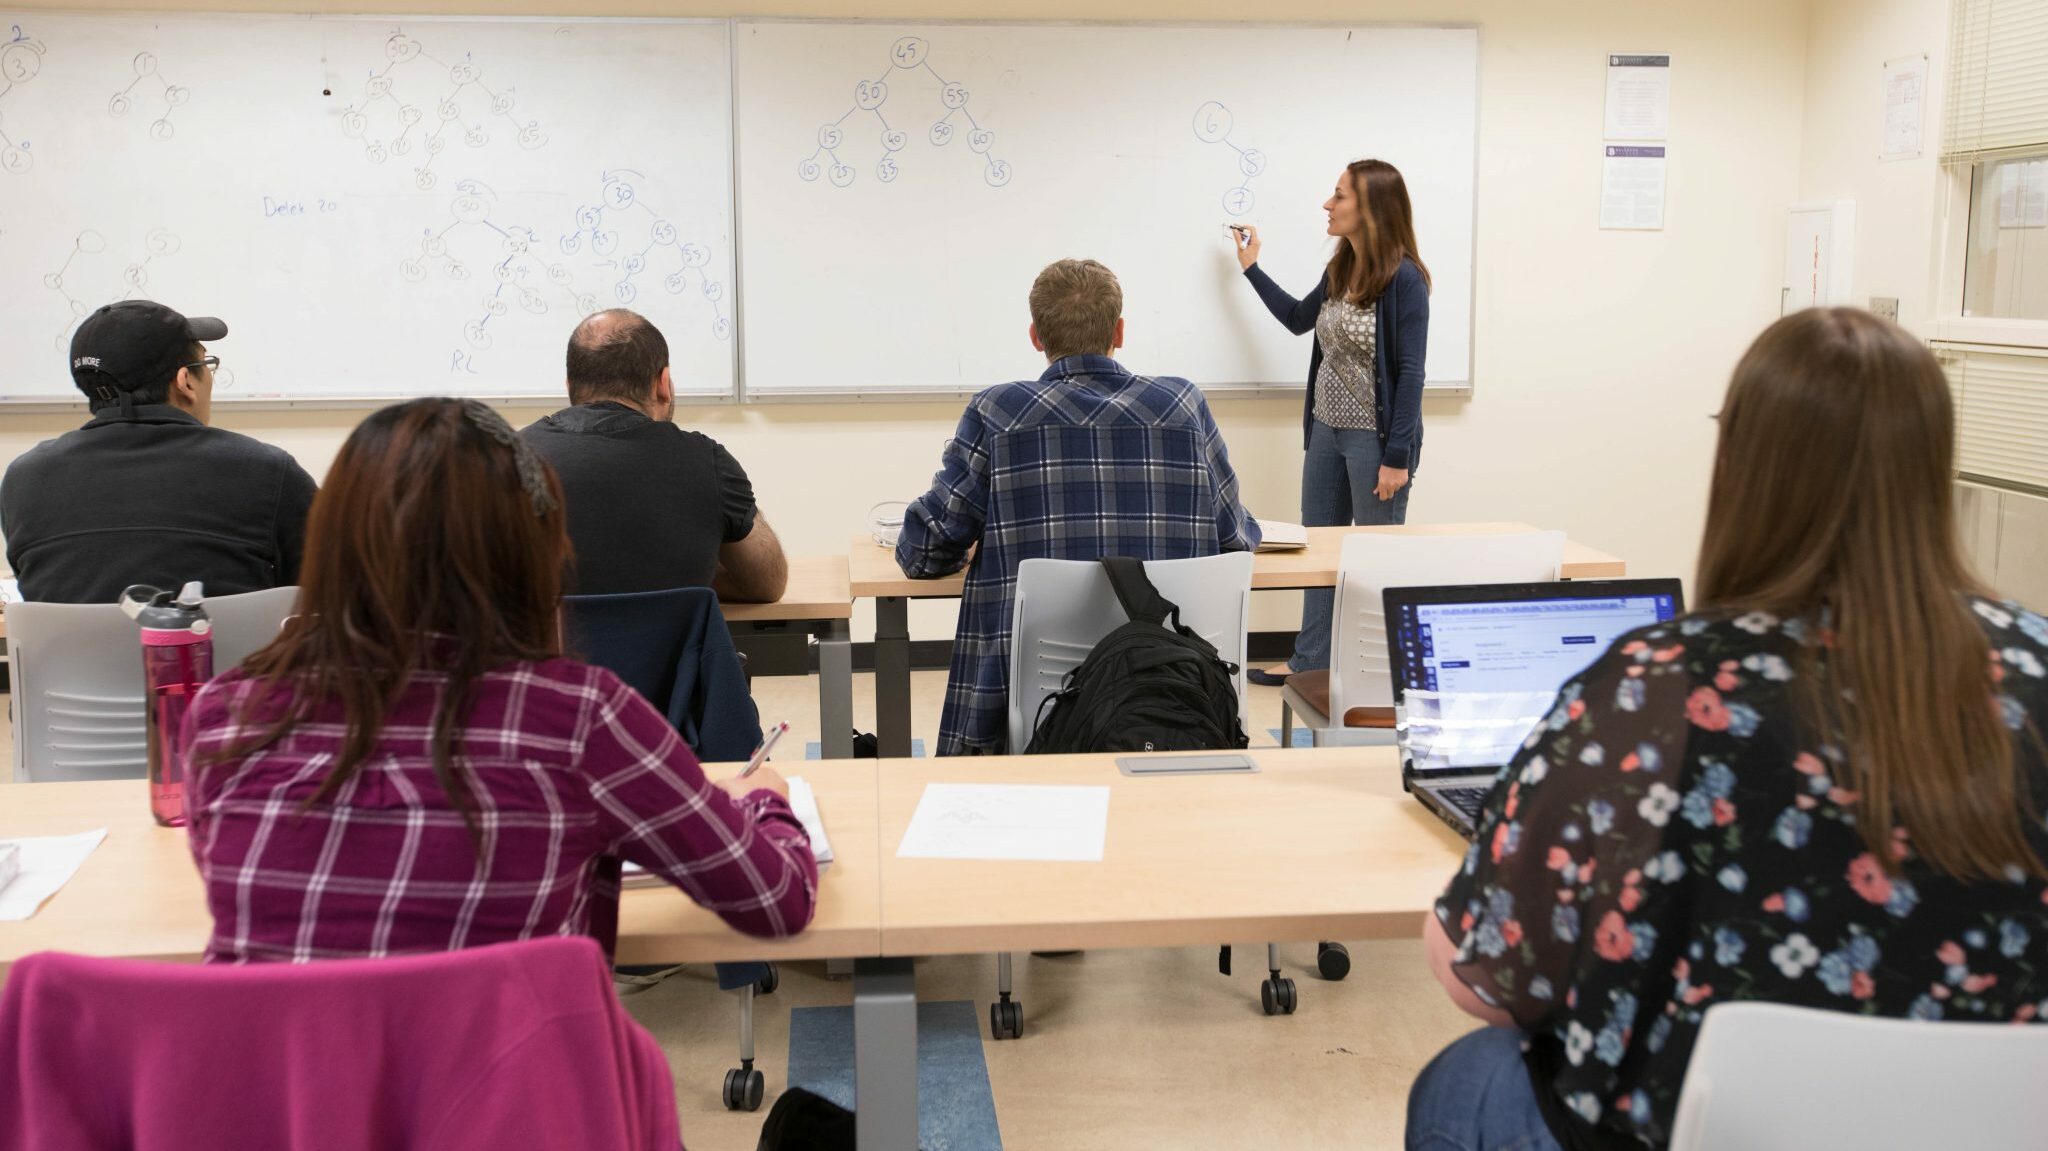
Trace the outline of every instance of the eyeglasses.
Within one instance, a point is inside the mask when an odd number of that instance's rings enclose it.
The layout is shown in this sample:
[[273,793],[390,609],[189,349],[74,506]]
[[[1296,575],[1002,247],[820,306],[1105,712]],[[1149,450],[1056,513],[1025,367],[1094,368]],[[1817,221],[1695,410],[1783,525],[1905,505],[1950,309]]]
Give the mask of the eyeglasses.
[[182,369],[191,369],[203,367],[210,371],[217,370],[221,362],[221,358],[217,355],[210,355],[200,360],[180,365]]

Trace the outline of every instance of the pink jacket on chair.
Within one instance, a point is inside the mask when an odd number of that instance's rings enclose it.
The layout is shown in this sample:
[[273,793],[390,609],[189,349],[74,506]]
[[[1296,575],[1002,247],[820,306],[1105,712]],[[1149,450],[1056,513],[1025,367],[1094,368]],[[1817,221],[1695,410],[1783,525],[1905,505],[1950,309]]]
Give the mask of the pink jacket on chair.
[[42,953],[15,963],[0,997],[0,1151],[174,1151],[431,1148],[440,1151],[552,1148],[676,1151],[680,1145],[672,1076],[659,1045],[620,1007],[599,947],[586,937],[559,937],[417,956],[295,965],[191,966]]

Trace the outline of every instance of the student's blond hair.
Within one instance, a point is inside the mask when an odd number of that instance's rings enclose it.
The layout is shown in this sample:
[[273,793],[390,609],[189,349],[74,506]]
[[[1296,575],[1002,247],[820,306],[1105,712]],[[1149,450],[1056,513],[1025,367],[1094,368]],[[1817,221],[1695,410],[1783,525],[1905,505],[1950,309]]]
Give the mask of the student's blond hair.
[[1048,358],[1107,353],[1115,342],[1115,325],[1122,315],[1123,297],[1117,278],[1106,266],[1092,259],[1062,259],[1047,266],[1034,281],[1029,296],[1030,313],[1040,342]]

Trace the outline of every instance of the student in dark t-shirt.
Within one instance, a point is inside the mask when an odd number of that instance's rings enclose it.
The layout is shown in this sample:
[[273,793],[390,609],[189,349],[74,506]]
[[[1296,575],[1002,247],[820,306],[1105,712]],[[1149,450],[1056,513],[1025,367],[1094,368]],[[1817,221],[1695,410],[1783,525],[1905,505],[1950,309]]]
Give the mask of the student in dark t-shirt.
[[569,531],[576,554],[574,594],[616,594],[710,585],[723,599],[766,602],[781,598],[788,568],[778,539],[756,506],[750,481],[736,460],[712,438],[677,426],[668,348],[663,336],[646,318],[623,308],[591,314],[573,332],[567,349],[567,389],[572,405],[523,429],[520,435],[554,467],[566,495]]

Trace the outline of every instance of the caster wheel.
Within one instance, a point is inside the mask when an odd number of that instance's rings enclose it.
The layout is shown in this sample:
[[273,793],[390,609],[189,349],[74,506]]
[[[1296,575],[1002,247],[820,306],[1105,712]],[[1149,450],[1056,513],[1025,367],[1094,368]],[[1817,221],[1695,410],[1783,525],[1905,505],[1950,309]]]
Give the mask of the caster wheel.
[[1297,1005],[1297,999],[1294,981],[1282,978],[1271,978],[1261,983],[1261,1001],[1264,1012],[1268,1015],[1285,1014],[1293,1014]]
[[755,987],[757,994],[765,995],[774,993],[779,985],[779,972],[777,968],[771,965],[767,969],[766,973],[756,982]]
[[990,1020],[992,1037],[997,1040],[1014,1039],[1021,1037],[1022,1021],[1021,1001],[1010,1000],[992,1003],[990,1009]]
[[727,1110],[752,1112],[758,1110],[764,1100],[765,1080],[762,1071],[742,1068],[728,1071],[724,1081],[723,1102]]
[[1351,967],[1351,960],[1347,949],[1342,943],[1324,942],[1318,945],[1317,956],[1317,967],[1323,979],[1331,981],[1341,981],[1348,975]]

